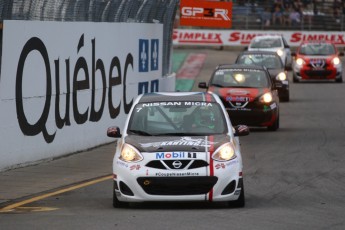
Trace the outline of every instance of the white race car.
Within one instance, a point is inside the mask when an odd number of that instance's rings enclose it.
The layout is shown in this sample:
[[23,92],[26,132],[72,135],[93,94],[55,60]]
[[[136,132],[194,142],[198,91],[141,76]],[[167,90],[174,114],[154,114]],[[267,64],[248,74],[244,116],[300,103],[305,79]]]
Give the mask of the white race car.
[[195,201],[226,202],[235,207],[244,207],[245,201],[242,168],[242,160],[238,136],[249,135],[249,127],[242,125],[232,126],[226,111],[219,97],[213,93],[197,92],[171,92],[169,93],[154,93],[139,95],[134,102],[121,134],[119,127],[110,127],[107,132],[107,136],[118,138],[116,150],[113,161],[113,176],[114,180],[113,197],[113,207],[127,207],[130,202],[161,201],[165,202],[174,201]]
[[285,39],[282,35],[275,35],[261,34],[263,35],[258,35],[252,39],[247,49],[249,51],[272,51],[277,53],[280,57],[283,63],[284,67],[291,69],[292,61],[291,51],[290,47]]

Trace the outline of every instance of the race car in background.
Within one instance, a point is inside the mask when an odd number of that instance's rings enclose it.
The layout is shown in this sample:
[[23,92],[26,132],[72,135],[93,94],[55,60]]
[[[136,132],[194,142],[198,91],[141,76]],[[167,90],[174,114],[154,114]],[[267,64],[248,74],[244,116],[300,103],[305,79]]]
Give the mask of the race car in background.
[[343,82],[343,77],[342,62],[339,56],[344,56],[344,52],[340,52],[334,44],[330,41],[303,41],[300,45],[295,52],[291,53],[294,58],[292,67],[293,77],[293,82],[297,82],[301,81],[312,80],[330,81],[331,80],[339,83]]
[[151,93],[139,95],[133,105],[121,133],[119,127],[110,127],[107,132],[107,136],[118,138],[116,150],[113,160],[113,207],[127,207],[131,202],[158,201],[174,202],[179,201],[194,201],[225,202],[234,207],[243,207],[245,203],[242,162],[239,136],[248,135],[250,131],[246,125],[233,126],[219,97],[215,94],[199,92],[173,92],[169,93]]
[[291,69],[292,61],[291,51],[290,47],[287,42],[283,36],[284,35],[266,35],[262,34],[264,35],[258,35],[253,38],[250,43],[248,47],[246,47],[246,50],[251,51],[272,51],[277,53],[280,57],[283,63],[284,67]]
[[205,82],[200,82],[199,87],[216,94],[220,97],[229,115],[231,121],[234,125],[243,124],[250,126],[267,127],[268,130],[275,131],[279,128],[279,99],[277,90],[274,83],[271,78],[267,69],[265,66],[255,65],[229,64],[224,65],[219,65],[215,70],[208,84]]
[[257,65],[261,65],[266,67],[271,77],[274,82],[277,89],[280,101],[284,101],[285,102],[289,101],[290,95],[289,85],[289,81],[287,75],[287,68],[283,64],[279,56],[276,52],[270,51],[242,51],[237,57],[235,63],[240,64]]

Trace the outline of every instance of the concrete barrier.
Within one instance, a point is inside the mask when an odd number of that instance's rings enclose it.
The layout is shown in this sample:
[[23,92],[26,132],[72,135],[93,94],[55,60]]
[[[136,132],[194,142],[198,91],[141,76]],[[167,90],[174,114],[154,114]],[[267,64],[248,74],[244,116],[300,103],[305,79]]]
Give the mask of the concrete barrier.
[[142,92],[173,91],[175,87],[173,83],[174,75],[167,77],[162,77],[162,56],[163,24],[127,23],[62,22],[22,21],[5,21],[3,33],[2,71],[0,78],[0,171],[59,157],[107,143],[113,141],[105,135],[107,127],[117,125],[121,127],[131,107],[134,98]]

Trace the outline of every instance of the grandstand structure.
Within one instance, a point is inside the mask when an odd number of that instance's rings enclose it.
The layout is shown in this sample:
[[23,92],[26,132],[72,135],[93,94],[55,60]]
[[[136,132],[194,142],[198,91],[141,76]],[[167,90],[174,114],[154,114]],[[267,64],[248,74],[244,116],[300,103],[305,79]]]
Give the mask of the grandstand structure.
[[[341,0],[291,0],[287,1],[283,0],[233,0],[233,29],[258,30],[293,30],[316,31],[345,31],[345,1]],[[292,3],[298,12],[300,17],[299,22],[291,23],[289,17],[293,10],[285,4]],[[283,18],[282,20],[278,20],[272,15],[279,11]],[[278,10],[274,9],[277,2],[282,2],[283,6]],[[270,18],[270,22],[266,24],[266,16]]]

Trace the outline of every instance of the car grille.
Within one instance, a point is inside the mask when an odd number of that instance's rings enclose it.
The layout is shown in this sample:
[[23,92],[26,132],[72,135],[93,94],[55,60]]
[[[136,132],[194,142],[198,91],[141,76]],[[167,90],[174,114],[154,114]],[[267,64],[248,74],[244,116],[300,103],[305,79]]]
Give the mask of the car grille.
[[185,169],[193,169],[197,168],[206,167],[209,165],[206,161],[202,160],[155,160],[147,163],[146,166],[149,167],[159,169],[169,170],[174,169],[180,169],[178,170]]
[[305,73],[309,78],[324,79],[322,78],[326,79],[327,77],[328,76],[332,74],[332,71],[328,70],[306,70]]
[[146,193],[152,195],[194,195],[207,194],[213,187],[217,183],[218,178],[213,176],[195,176],[197,177],[191,176],[193,177],[141,177],[136,180]]

